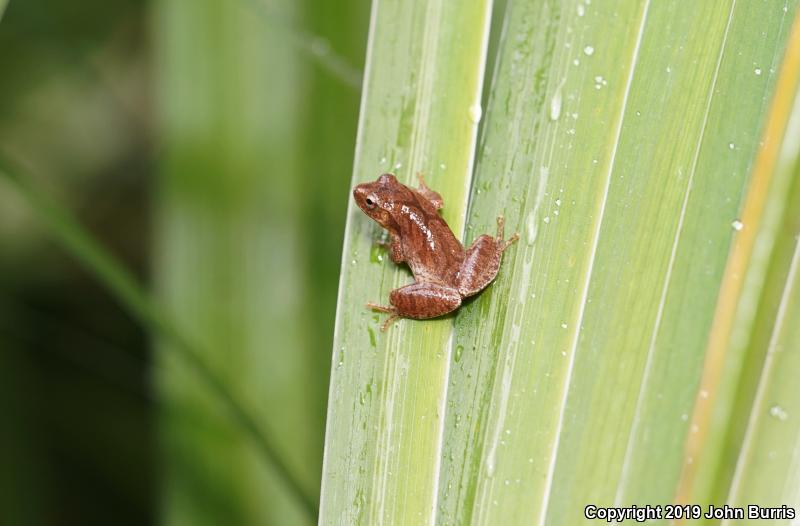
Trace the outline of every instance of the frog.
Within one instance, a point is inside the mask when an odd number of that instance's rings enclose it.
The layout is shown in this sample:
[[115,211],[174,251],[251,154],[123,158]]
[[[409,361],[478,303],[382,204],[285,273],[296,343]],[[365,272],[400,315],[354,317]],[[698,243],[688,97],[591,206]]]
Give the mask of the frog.
[[504,216],[498,215],[496,236],[482,234],[466,250],[439,212],[445,205],[441,195],[428,187],[422,174],[418,174],[419,186],[414,189],[399,182],[395,174],[383,173],[375,181],[355,185],[352,196],[360,209],[388,232],[388,241],[383,243],[392,261],[396,264],[406,263],[414,276],[414,283],[390,291],[388,306],[368,302],[366,307],[389,315],[380,328],[384,332],[397,318],[428,319],[443,316],[458,309],[464,300],[484,290],[497,277],[504,251],[519,239],[519,233],[504,239]]

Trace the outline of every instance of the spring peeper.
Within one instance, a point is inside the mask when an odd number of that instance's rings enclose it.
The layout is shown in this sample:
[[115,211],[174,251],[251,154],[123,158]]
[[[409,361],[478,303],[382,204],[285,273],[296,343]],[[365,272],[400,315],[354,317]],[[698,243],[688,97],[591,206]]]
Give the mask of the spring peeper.
[[389,232],[390,240],[388,246],[391,259],[396,263],[407,262],[415,278],[415,283],[390,291],[390,307],[368,303],[367,307],[391,314],[380,329],[385,331],[391,322],[400,317],[423,319],[437,317],[453,311],[461,305],[462,299],[477,294],[497,276],[503,251],[520,237],[516,233],[507,240],[503,239],[504,221],[502,215],[497,218],[497,236],[480,235],[466,251],[438,212],[443,206],[443,200],[438,193],[428,188],[421,175],[419,188],[414,189],[399,183],[394,174],[382,174],[375,182],[358,184],[353,191],[355,201],[364,212]]

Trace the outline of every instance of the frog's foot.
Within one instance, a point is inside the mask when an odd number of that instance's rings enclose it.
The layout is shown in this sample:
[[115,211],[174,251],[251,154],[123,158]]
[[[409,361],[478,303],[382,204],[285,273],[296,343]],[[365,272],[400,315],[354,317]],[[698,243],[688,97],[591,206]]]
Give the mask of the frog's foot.
[[505,221],[504,216],[500,215],[497,218],[497,235],[496,237],[497,247],[501,253],[506,249],[512,244],[519,240],[519,234],[517,233],[513,234],[509,239],[505,240],[503,239],[504,235],[504,227]]
[[391,314],[383,323],[380,328],[381,332],[385,332],[390,324],[397,319],[401,317],[400,315],[394,307],[383,306],[369,302],[365,306],[374,310]]

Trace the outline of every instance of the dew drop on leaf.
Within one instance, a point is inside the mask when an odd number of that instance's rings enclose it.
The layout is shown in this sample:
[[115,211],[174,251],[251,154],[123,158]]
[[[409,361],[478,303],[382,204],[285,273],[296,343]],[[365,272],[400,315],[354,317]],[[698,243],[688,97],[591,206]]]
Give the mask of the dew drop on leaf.
[[480,122],[482,115],[482,109],[479,103],[475,103],[469,107],[468,114],[469,112],[469,117],[472,122],[476,124]]
[[559,119],[561,113],[562,101],[562,87],[564,82],[563,79],[556,89],[554,94],[551,100],[550,111],[550,120],[555,121]]
[[769,410],[769,414],[773,417],[781,421],[786,421],[789,416],[787,411],[778,405],[773,405]]

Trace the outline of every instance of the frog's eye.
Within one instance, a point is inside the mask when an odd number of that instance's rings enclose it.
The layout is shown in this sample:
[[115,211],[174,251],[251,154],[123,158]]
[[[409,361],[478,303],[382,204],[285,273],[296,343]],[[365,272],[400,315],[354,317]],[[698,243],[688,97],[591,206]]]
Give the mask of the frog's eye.
[[366,205],[370,208],[371,208],[375,207],[376,203],[371,197],[367,197],[365,201]]

